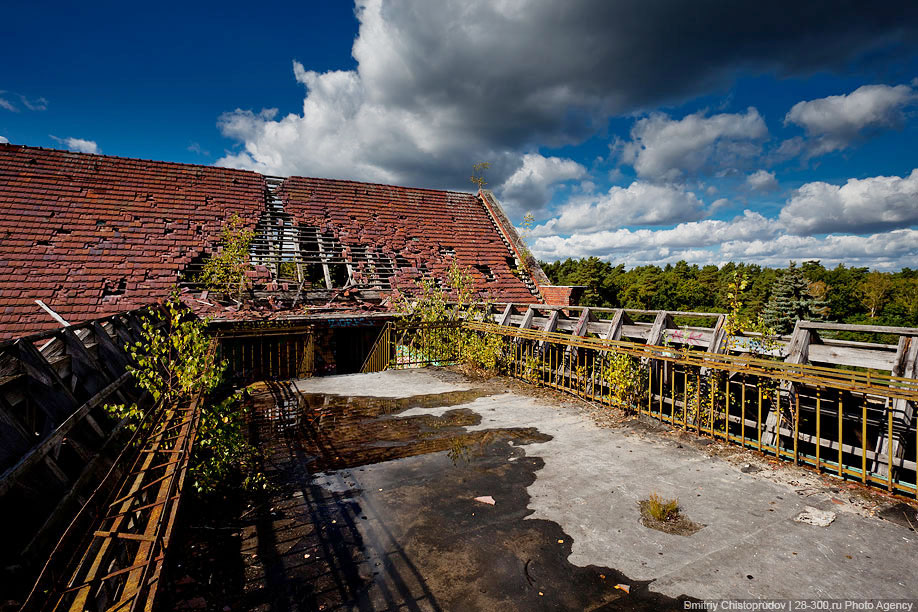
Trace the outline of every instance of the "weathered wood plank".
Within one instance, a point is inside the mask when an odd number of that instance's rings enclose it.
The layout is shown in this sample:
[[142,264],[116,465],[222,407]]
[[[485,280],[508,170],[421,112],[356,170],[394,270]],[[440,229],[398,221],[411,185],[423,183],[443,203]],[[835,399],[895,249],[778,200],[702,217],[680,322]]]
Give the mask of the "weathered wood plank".
[[[915,411],[912,403],[900,398],[891,400],[887,397],[886,404],[886,411],[892,410],[893,426],[893,436],[891,441],[889,435],[888,421],[881,426],[876,446],[878,459],[874,462],[873,471],[882,474],[888,473],[889,461],[891,456],[895,466],[895,459],[902,459],[905,452],[905,437],[914,421]],[[891,375],[914,379],[918,373],[918,337],[901,336],[898,349]]]
[[504,326],[508,326],[513,312],[513,305],[508,303],[503,312],[499,317],[497,321],[498,325]]
[[880,333],[913,336],[918,336],[918,328],[853,324],[836,323],[805,321],[800,321],[796,324],[805,329],[862,332]]

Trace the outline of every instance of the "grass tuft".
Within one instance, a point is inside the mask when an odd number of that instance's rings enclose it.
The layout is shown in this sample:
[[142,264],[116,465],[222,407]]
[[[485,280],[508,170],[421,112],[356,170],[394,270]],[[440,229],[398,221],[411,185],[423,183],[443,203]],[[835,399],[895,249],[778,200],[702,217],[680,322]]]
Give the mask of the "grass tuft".
[[678,499],[665,500],[663,497],[655,493],[651,493],[646,503],[646,511],[652,518],[658,521],[665,522],[677,519],[679,516],[679,503]]

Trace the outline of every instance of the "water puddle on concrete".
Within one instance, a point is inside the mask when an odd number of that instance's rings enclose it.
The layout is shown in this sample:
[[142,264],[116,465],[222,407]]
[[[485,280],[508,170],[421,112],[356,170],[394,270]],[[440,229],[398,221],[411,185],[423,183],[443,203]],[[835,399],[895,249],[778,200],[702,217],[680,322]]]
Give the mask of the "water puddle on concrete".
[[[394,399],[301,393],[278,383],[254,393],[251,438],[264,452],[264,470],[273,488],[252,500],[243,496],[211,505],[187,504],[173,554],[170,580],[159,602],[159,609],[264,610],[654,610],[683,609],[682,601],[664,598],[613,570],[592,566],[580,568],[568,563],[572,542],[555,522],[523,519],[530,514],[527,490],[544,464],[540,458],[526,454],[525,445],[552,439],[534,428],[466,429],[481,423],[481,416],[464,406],[488,393],[476,389]],[[398,416],[411,408],[446,408],[433,414]],[[630,595],[615,586],[628,584]]]

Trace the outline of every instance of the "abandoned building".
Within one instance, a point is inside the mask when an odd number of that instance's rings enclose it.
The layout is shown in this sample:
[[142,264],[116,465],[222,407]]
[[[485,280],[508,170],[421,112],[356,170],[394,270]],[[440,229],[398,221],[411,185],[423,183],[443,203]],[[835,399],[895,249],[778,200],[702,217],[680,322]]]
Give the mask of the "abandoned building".
[[[352,468],[372,470],[386,461],[427,455],[468,461],[468,444],[486,449],[474,460],[522,489],[516,497],[498,498],[502,525],[515,525],[527,515],[526,486],[541,466],[517,445],[558,443],[568,454],[644,450],[625,436],[606,449],[604,431],[578,425],[582,441],[564,430],[579,417],[518,396],[457,382],[397,371],[411,367],[455,365],[462,357],[441,342],[462,332],[496,339],[504,376],[597,405],[621,406],[680,432],[730,445],[911,499],[916,498],[918,367],[918,329],[799,321],[792,335],[766,345],[756,335],[729,334],[724,314],[578,307],[579,287],[552,287],[491,192],[464,193],[315,178],[264,176],[250,171],[105,156],[0,144],[0,517],[4,530],[0,605],[33,610],[150,610],[164,590],[161,606],[179,605],[182,584],[205,582],[169,573],[171,545],[198,421],[208,398],[148,410],[152,420],[132,433],[103,410],[108,402],[151,402],[131,379],[129,345],[143,340],[140,318],[177,288],[184,307],[206,321],[233,383],[251,386],[256,431],[269,460],[286,467],[305,461],[308,484],[284,471],[284,485],[302,487],[275,505],[312,522],[281,551],[274,507],[260,515],[246,571],[259,562],[257,595],[239,595],[234,604],[282,610],[299,596],[316,608],[365,602],[363,609],[450,609],[462,595],[424,573],[431,559],[410,557],[400,542],[382,544],[377,572],[370,563],[374,541],[361,521],[395,531],[399,525],[369,520],[354,498],[395,511],[406,503],[365,496],[401,481],[386,472],[357,492]],[[591,528],[552,521],[536,535],[565,546],[548,561],[521,560],[517,597],[565,609],[593,607],[628,595],[628,584],[606,584],[613,574],[583,548]],[[470,271],[477,297],[491,309],[479,320],[404,326],[396,299],[426,281],[443,288],[452,263]],[[248,284],[238,296],[217,295],[201,284],[201,273],[232,219],[250,232]],[[656,595],[645,584],[634,593],[634,610],[682,606],[675,596],[730,595],[702,587],[661,567],[671,581]],[[751,596],[786,592],[753,589],[751,571],[708,582]],[[497,414],[507,404],[501,426],[486,430],[477,401]],[[712,555],[725,548],[703,528],[693,540]],[[548,502],[540,516],[578,516],[579,509]],[[465,530],[471,514],[430,505]],[[578,587],[546,594],[539,581],[568,580]],[[508,579],[495,570],[474,597],[493,597],[494,581]],[[332,374],[347,388],[324,394],[320,377]],[[760,524],[727,526],[738,543]],[[572,528],[577,534],[577,568],[567,563]],[[900,532],[876,528],[876,542],[896,542]],[[693,472],[674,477],[701,498]],[[696,547],[659,540],[661,549],[687,551]],[[682,444],[657,469],[681,462]],[[467,477],[474,486],[490,486],[480,471]],[[554,473],[559,489],[579,475]],[[841,332],[869,334],[871,341],[844,339]],[[545,417],[549,435],[525,419]],[[310,575],[323,545],[327,564]],[[487,531],[483,551],[504,537]],[[914,586],[913,577],[891,589],[904,594]],[[749,480],[743,496],[751,500],[758,484]],[[386,437],[404,429],[416,440]],[[440,534],[437,547],[459,546]],[[198,606],[225,610],[221,599]],[[494,506],[494,496],[481,495],[477,503]],[[291,430],[308,432],[292,446]],[[644,577],[641,560],[628,575]],[[634,368],[620,378],[623,359]],[[312,537],[317,548],[298,548]],[[236,524],[212,528],[246,531]],[[722,481],[733,473],[715,468]]]

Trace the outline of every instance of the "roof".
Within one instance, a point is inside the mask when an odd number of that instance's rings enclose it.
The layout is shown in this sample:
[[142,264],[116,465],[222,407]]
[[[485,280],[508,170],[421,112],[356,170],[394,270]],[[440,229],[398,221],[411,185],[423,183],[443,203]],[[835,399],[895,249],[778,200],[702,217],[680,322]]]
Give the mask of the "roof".
[[374,261],[359,264],[365,267],[392,265],[392,275],[387,279],[392,288],[411,290],[420,276],[445,278],[451,261],[455,260],[472,274],[476,286],[483,295],[498,301],[533,301],[533,294],[517,270],[517,264],[506,240],[476,194],[401,187],[339,180],[293,177],[286,180],[278,192],[286,210],[300,225],[312,226],[331,234],[352,253],[372,252]]
[[[538,293],[526,274],[515,268],[514,252],[478,195],[314,178],[278,179],[243,170],[96,155],[0,144],[0,291],[0,339],[16,337],[60,325],[34,301],[40,299],[70,324],[126,310],[160,299],[216,247],[225,219],[237,213],[249,228],[262,228],[262,236],[284,236],[271,227],[295,224],[298,247],[308,250],[308,235],[319,247],[335,247],[340,268],[347,264],[346,285],[334,284],[335,289],[357,286],[375,274],[374,282],[365,286],[380,291],[411,289],[422,275],[443,279],[451,257],[472,270],[479,292],[501,302],[539,302]],[[270,265],[253,257],[260,278],[269,277]],[[278,248],[282,253],[292,243],[281,237]],[[277,198],[285,210],[277,217]]]
[[11,145],[0,145],[0,270],[0,338],[8,338],[59,325],[33,301],[39,298],[66,320],[75,322],[133,308],[166,295],[190,261],[217,240],[225,218],[235,212],[253,227],[264,205],[264,177],[247,171],[75,153]]

